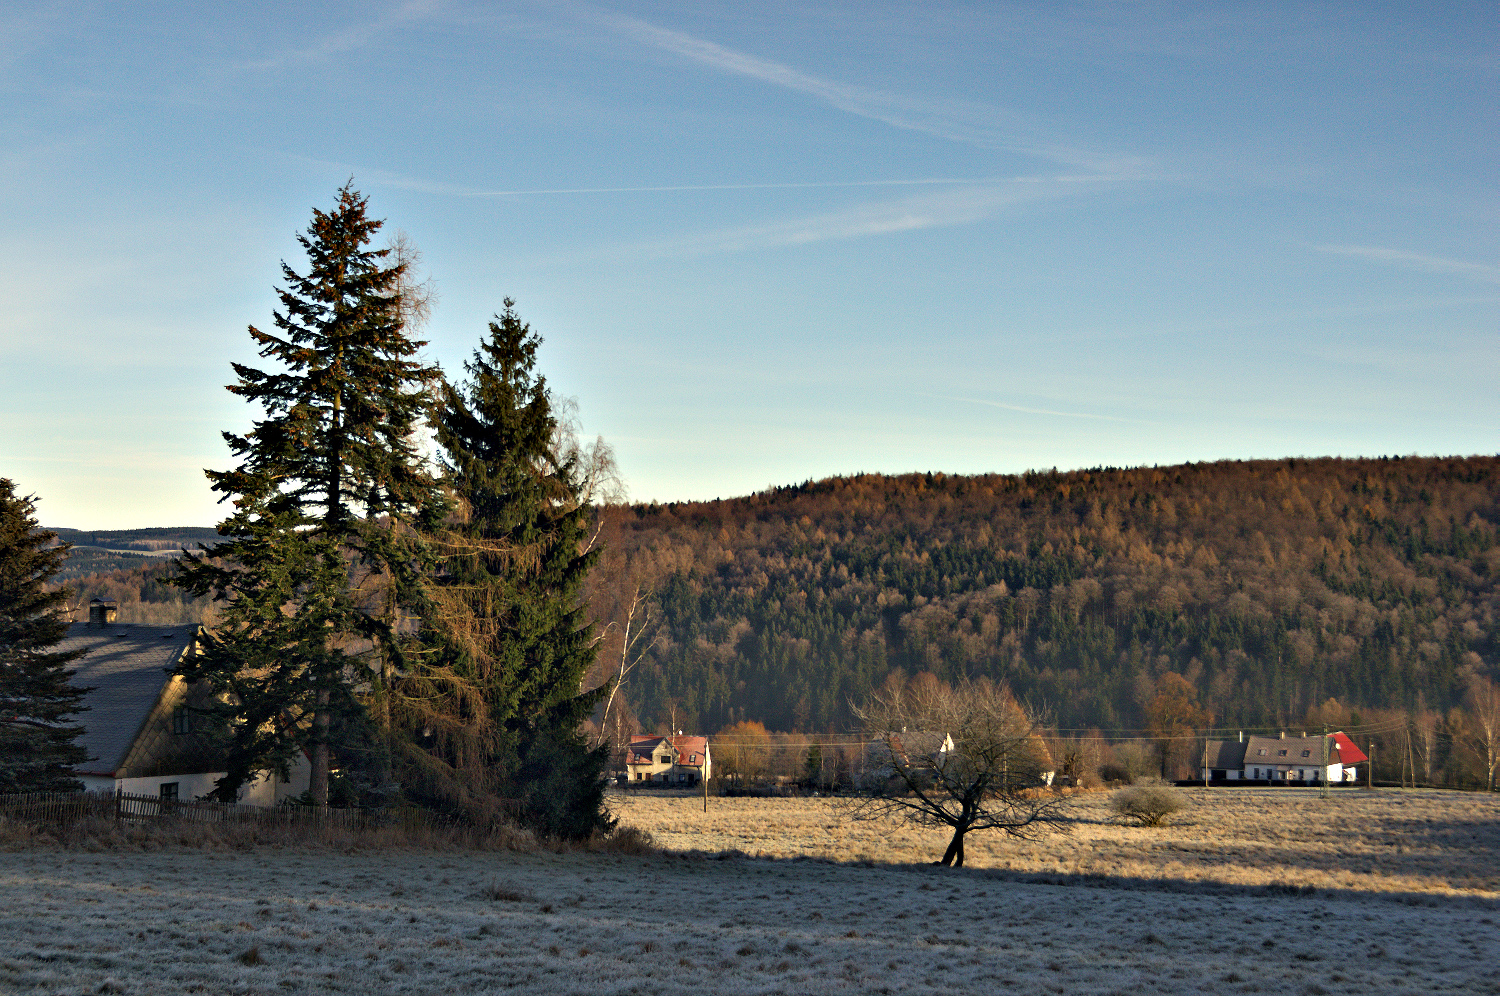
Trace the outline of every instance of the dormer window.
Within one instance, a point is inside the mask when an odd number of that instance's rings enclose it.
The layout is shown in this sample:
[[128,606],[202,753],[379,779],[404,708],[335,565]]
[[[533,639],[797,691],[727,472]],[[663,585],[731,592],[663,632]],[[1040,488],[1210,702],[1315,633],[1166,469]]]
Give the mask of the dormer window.
[[1278,756],[1286,756],[1288,752],[1286,749],[1280,749],[1278,752]]
[[1303,750],[1300,755],[1305,758],[1310,757],[1310,750]]
[[1268,751],[1264,748],[1260,748],[1257,752],[1257,756],[1266,756]]

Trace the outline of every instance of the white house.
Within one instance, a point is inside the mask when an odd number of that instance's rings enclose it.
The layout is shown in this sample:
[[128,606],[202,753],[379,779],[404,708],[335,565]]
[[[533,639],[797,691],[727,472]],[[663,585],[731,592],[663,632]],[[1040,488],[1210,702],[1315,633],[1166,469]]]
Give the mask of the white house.
[[[90,689],[83,701],[88,710],[75,716],[85,733],[77,741],[89,754],[89,759],[75,769],[86,789],[187,800],[206,796],[226,773],[221,755],[201,727],[203,721],[186,707],[208,705],[209,689],[169,673],[185,654],[196,653],[196,626],[159,627],[115,623],[113,603],[96,602],[90,606],[90,622],[72,624],[66,637],[55,648],[60,651],[86,650],[72,665],[76,671],[71,684]],[[242,789],[238,802],[269,806],[307,791],[310,768],[301,756],[286,781],[268,773]]]
[[1338,732],[1327,735],[1327,764],[1325,769],[1325,737],[1321,735],[1289,737],[1283,730],[1277,738],[1254,735],[1235,741],[1208,741],[1201,773],[1206,781],[1259,781],[1288,784],[1353,783],[1357,777],[1356,764],[1369,760],[1345,733]]

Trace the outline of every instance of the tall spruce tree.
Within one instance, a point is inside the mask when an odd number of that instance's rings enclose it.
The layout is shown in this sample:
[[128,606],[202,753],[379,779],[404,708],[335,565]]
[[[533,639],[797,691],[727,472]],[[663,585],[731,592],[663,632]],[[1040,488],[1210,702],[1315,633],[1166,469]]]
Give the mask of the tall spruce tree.
[[408,695],[407,701],[429,704],[412,725],[425,752],[427,777],[416,782],[445,803],[472,806],[484,798],[504,798],[525,823],[545,836],[578,839],[612,826],[602,805],[606,748],[590,748],[579,727],[608,688],[580,689],[597,652],[582,597],[583,582],[599,553],[585,550],[587,516],[574,462],[557,450],[555,417],[544,378],[534,372],[539,340],[508,300],[466,369],[469,378],[460,386],[445,385],[434,423],[458,512],[432,540],[442,565],[430,578],[423,614],[422,663],[410,672],[414,681],[427,681],[435,695]]
[[74,672],[67,666],[82,653],[51,650],[66,635],[68,624],[59,612],[72,594],[65,588],[48,589],[47,582],[58,572],[67,554],[67,545],[52,545],[56,534],[38,529],[34,514],[34,498],[16,495],[12,480],[0,478],[0,793],[77,790],[83,788],[71,769],[87,759],[87,752],[75,742],[84,730],[71,718],[87,708],[81,702],[86,691],[69,684]]
[[422,344],[406,336],[402,292],[405,263],[386,264],[390,250],[370,248],[371,239],[384,223],[366,216],[366,199],[346,184],[332,212],[314,210],[312,223],[299,241],[309,260],[305,274],[282,263],[286,286],[277,291],[282,308],[274,312],[275,334],[249,327],[261,357],[276,362],[270,371],[236,363],[231,392],[261,406],[265,415],[247,434],[223,433],[238,466],[227,472],[208,471],[214,489],[235,503],[235,512],[217,527],[226,540],[207,553],[182,558],[176,583],[198,595],[211,593],[226,605],[200,656],[186,659],[179,672],[189,679],[207,679],[218,692],[231,766],[217,793],[229,800],[256,771],[286,766],[301,749],[311,756],[311,800],[327,805],[333,741],[340,740],[345,768],[359,768],[382,748],[368,733],[371,705],[381,708],[401,652],[395,634],[396,606],[415,582],[408,524],[434,512],[435,488],[412,438],[437,371],[415,359]]

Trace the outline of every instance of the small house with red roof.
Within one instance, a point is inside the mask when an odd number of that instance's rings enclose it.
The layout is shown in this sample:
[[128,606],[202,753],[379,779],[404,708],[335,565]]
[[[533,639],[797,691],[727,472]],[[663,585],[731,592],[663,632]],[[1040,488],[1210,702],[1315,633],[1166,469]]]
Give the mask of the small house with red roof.
[[692,786],[711,779],[711,756],[708,738],[704,736],[688,736],[680,734],[667,736],[651,735],[632,735],[626,754],[627,779],[632,783]]
[[1283,730],[1278,737],[1252,735],[1237,741],[1208,741],[1205,750],[1203,776],[1206,781],[1234,781],[1243,780],[1284,784],[1354,783],[1357,778],[1357,764],[1369,761],[1367,757],[1343,731],[1329,734],[1325,737],[1321,735],[1288,736]]

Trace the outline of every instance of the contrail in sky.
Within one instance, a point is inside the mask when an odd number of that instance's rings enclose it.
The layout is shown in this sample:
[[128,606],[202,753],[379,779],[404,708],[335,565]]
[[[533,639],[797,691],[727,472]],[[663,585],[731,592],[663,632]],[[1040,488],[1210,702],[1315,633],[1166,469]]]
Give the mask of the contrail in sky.
[[980,178],[937,178],[802,182],[699,184],[605,187],[544,188],[499,190],[485,190],[404,178],[377,173],[374,178],[385,185],[431,193],[455,196],[490,198],[533,195],[636,193],[792,189],[849,188],[899,186],[986,185],[1008,183],[1051,183],[1070,180],[1097,181],[1096,177],[1025,176]]

